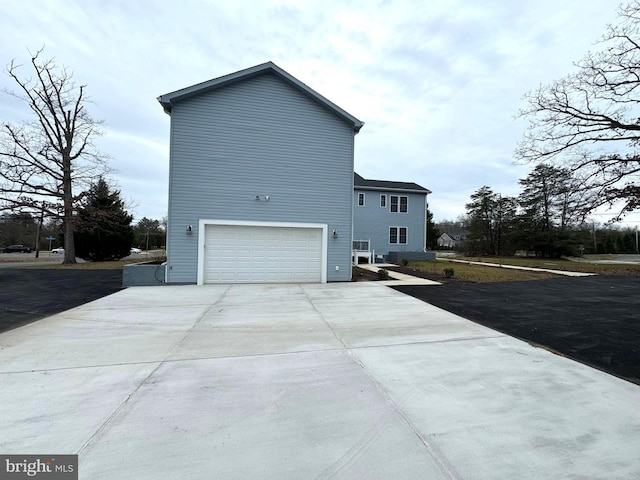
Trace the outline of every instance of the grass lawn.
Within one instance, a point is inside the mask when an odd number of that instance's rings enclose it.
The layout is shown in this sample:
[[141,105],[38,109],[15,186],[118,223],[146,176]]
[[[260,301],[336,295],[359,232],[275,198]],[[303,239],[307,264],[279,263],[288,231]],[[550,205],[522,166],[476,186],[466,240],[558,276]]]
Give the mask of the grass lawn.
[[164,250],[152,250],[142,258],[129,258],[116,261],[98,262],[86,262],[80,259],[78,264],[43,264],[41,263],[55,261],[62,262],[63,256],[58,254],[54,255],[47,252],[41,252],[41,256],[36,259],[34,255],[29,255],[22,257],[4,257],[0,256],[0,263],[30,263],[22,268],[34,269],[62,269],[67,270],[71,269],[88,270],[120,270],[127,264],[146,262],[162,262],[166,261],[166,256]]
[[437,261],[414,262],[409,262],[408,268],[427,272],[445,278],[443,271],[448,268],[454,269],[453,278],[464,281],[481,283],[486,282],[496,282],[519,281],[537,280],[557,277],[558,275],[545,272],[536,272],[499,268],[486,266],[472,265],[444,260],[435,260]]
[[581,259],[557,259],[541,258],[519,257],[459,257],[458,260],[521,266],[568,271],[594,273],[600,275],[640,275],[640,265],[626,264],[599,264],[589,263],[589,260],[608,260],[613,257],[602,255],[586,257]]
[[[455,260],[520,266],[547,269],[591,273],[599,275],[640,275],[640,265],[626,264],[599,264],[589,263],[588,260],[612,260],[614,257],[601,255],[579,259],[561,259],[510,257],[459,257]],[[453,278],[464,281],[481,283],[488,282],[499,282],[537,280],[557,277],[558,275],[546,272],[537,272],[507,269],[453,262],[443,258],[435,261],[425,262],[409,262],[409,268],[429,273],[444,279],[444,269],[451,268],[455,271]]]
[[51,269],[62,270],[122,270],[123,267],[132,263],[153,262],[164,262],[167,258],[162,251],[158,251],[158,254],[152,251],[144,258],[129,258],[125,260],[117,260],[109,262],[89,262],[81,261],[81,263],[73,263],[65,265],[61,264],[61,263],[53,265],[41,265],[36,262],[24,268]]
[[24,268],[35,269],[57,269],[68,270],[72,269],[79,270],[121,270],[125,265],[135,263],[140,263],[140,260],[135,260],[132,259],[128,260],[111,261],[101,262],[90,262],[71,264],[43,265],[34,264]]
[[42,253],[36,259],[34,254],[27,254],[23,257],[13,256],[7,256],[0,254],[0,263],[36,263],[43,262],[62,261],[62,255],[49,254],[48,252]]

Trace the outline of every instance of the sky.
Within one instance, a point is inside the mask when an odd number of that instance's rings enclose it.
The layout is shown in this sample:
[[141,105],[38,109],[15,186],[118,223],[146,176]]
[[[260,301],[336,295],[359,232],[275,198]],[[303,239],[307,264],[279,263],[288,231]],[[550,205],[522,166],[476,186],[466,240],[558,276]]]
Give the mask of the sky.
[[[136,220],[146,217],[159,220],[168,213],[169,118],[157,101],[157,96],[256,65],[271,61],[366,124],[355,138],[355,170],[364,178],[418,183],[432,191],[428,201],[435,220],[454,220],[464,213],[471,194],[485,184],[501,195],[518,195],[518,181],[531,171],[532,165],[514,165],[514,151],[526,128],[526,121],[515,118],[526,92],[568,74],[604,32],[607,24],[616,22],[616,0],[428,0],[416,1],[184,0],[180,2],[136,0],[25,0],[0,2],[0,67],[16,59],[27,76],[30,53],[44,47],[43,55],[72,70],[76,83],[87,85],[92,116],[104,122],[98,145],[116,172],[112,177]],[[13,122],[29,118],[27,108],[0,92],[0,120]],[[0,78],[0,90],[14,87],[4,68]],[[627,221],[640,220],[640,215],[631,215]]]

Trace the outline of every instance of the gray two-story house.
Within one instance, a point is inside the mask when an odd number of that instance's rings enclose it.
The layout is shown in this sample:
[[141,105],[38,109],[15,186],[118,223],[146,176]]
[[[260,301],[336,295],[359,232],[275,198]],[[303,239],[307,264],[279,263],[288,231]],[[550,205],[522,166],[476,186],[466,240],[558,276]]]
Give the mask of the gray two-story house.
[[367,180],[354,172],[354,250],[356,250],[354,261],[358,261],[357,255],[365,256],[367,261],[375,261],[374,256],[396,262],[399,258],[416,259],[431,259],[434,255],[426,255],[426,237],[427,197],[431,191],[415,183],[375,180]]
[[170,283],[252,283],[349,281],[351,276],[354,140],[363,123],[274,64],[270,62],[160,96],[158,100],[171,119],[166,281]]

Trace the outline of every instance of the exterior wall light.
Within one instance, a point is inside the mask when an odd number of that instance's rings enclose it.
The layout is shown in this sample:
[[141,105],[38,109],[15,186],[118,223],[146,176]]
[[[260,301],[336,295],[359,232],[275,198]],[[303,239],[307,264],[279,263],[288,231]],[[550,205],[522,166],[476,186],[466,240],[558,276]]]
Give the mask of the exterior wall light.
[[338,236],[338,232],[335,228],[332,233],[333,238],[337,238]]
[[191,225],[189,225],[191,224],[187,225],[186,229],[186,233],[187,235],[191,235],[192,234],[192,230],[193,230]]

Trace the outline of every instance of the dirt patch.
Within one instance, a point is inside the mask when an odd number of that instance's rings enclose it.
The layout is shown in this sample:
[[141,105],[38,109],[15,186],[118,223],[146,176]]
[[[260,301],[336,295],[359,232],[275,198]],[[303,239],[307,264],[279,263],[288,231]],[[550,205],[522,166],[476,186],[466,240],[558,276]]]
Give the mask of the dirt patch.
[[369,270],[354,266],[352,268],[352,282],[373,281],[377,281],[381,280],[378,275],[377,272],[373,272]]

